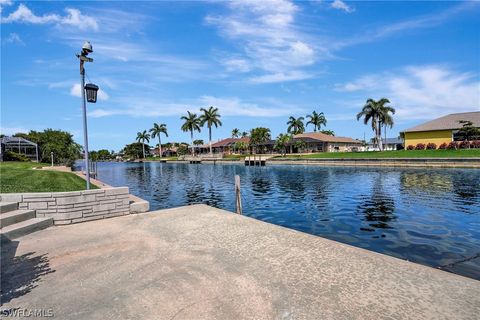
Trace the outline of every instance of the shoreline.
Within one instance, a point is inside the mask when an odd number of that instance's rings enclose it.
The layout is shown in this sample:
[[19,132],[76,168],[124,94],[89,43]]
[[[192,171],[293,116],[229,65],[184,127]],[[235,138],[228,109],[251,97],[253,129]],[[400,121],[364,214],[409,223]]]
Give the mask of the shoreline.
[[[370,167],[374,166],[389,167],[410,167],[433,168],[463,168],[480,169],[480,158],[356,158],[316,158],[304,159],[300,158],[296,159],[288,158],[284,159],[279,158],[275,159],[269,159],[265,162],[267,166],[272,164],[279,165],[306,165],[329,166],[361,166]],[[244,164],[244,160],[201,160],[200,164]],[[189,161],[179,160],[169,160],[164,163],[183,163],[189,164]],[[152,162],[162,162],[155,160],[148,160],[143,163]]]

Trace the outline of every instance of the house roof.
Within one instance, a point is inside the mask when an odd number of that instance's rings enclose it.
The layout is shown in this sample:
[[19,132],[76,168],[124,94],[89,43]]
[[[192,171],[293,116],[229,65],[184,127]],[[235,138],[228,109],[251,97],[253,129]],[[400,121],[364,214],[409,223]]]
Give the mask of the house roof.
[[318,132],[312,132],[308,133],[305,133],[294,135],[294,139],[301,139],[306,141],[307,142],[312,142],[319,141],[323,142],[342,143],[348,143],[359,144],[363,143],[359,140],[358,140],[348,137],[333,136]]
[[404,130],[404,132],[416,132],[427,131],[446,130],[450,130],[462,128],[462,124],[459,123],[459,121],[464,120],[472,122],[475,127],[480,127],[480,111],[475,112],[456,113],[447,115],[424,123],[408,129]]
[[218,147],[225,147],[230,146],[237,142],[242,141],[248,143],[250,139],[247,137],[243,137],[245,138],[229,138],[218,141],[214,143],[212,143],[212,146],[213,148]]

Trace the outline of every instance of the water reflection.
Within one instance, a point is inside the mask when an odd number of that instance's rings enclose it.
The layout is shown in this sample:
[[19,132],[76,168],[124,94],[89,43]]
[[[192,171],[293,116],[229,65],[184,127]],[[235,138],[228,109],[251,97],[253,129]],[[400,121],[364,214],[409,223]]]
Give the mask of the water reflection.
[[[242,189],[242,202],[245,215],[268,222],[306,232],[405,259],[433,266],[449,265],[480,253],[480,170],[454,169],[381,168],[290,166],[246,167],[242,165],[204,165],[145,163],[101,163],[98,167],[99,178],[109,184],[116,186],[128,186],[131,192],[150,201],[151,210],[197,203],[204,203],[231,211],[235,211],[234,176],[240,174]],[[480,263],[467,262],[458,272],[466,275],[477,274],[476,278],[480,279]]]
[[368,227],[361,227],[361,231],[375,231],[375,228],[382,229],[390,229],[394,228],[389,223],[396,219],[395,213],[395,201],[388,193],[383,185],[382,173],[378,173],[375,178],[373,186],[369,194],[363,196],[357,208],[357,211],[363,214],[365,218],[361,220],[368,222]]

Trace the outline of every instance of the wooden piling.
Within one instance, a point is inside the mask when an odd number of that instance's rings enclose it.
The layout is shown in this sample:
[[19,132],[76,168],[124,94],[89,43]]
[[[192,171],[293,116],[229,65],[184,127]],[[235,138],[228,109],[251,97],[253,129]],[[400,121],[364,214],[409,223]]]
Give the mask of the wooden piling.
[[241,215],[242,213],[241,193],[240,184],[240,177],[239,175],[235,175],[235,189],[236,207],[236,213]]

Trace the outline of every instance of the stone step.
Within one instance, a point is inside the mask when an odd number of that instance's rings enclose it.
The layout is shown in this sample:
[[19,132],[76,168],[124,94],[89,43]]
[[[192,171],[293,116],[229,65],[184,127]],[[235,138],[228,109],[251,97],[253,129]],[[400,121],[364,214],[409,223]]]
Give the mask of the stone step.
[[52,218],[34,218],[28,220],[16,223],[0,229],[0,233],[2,240],[6,238],[6,239],[11,240],[31,233],[39,230],[44,229],[54,224]]
[[0,202],[0,213],[4,213],[16,210],[18,209],[18,203],[16,202]]
[[36,217],[35,210],[14,210],[0,215],[0,228],[3,228],[16,223],[31,219]]

